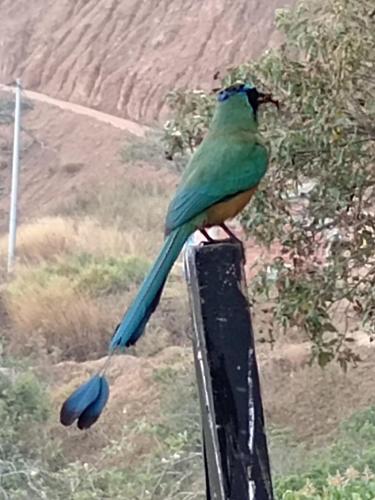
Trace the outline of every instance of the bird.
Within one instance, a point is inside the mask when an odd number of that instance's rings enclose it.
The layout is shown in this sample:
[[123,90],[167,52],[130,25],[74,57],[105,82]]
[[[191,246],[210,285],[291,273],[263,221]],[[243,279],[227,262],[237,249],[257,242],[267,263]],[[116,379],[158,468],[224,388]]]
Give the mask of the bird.
[[[258,130],[258,110],[262,104],[271,103],[279,107],[278,101],[273,98],[272,94],[260,92],[252,83],[237,82],[220,90],[216,96],[216,107],[212,120],[205,137],[192,156],[184,171],[174,196],[169,205],[165,222],[165,236],[164,243],[155,261],[143,282],[135,298],[117,327],[110,342],[108,359],[115,352],[135,344],[144,332],[146,324],[159,303],[166,280],[171,269],[186,242],[196,230],[200,230],[207,240],[212,240],[206,229],[215,226],[220,226],[230,238],[236,238],[224,222],[240,213],[249,202],[267,171],[269,156],[268,150]],[[67,426],[76,421],[79,429],[87,429],[98,419],[106,404],[109,396],[109,386],[105,376],[106,366],[73,392],[63,404],[60,413],[60,422]]]

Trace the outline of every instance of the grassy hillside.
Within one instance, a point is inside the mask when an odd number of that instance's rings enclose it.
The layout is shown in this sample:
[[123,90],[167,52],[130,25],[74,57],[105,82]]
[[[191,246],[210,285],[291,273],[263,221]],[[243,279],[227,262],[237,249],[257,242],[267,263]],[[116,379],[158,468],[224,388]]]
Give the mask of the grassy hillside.
[[[105,189],[82,200],[76,199],[72,207],[64,207],[64,213],[51,217],[45,217],[20,226],[18,235],[16,271],[3,285],[1,297],[11,327],[5,332],[5,340],[8,352],[15,354],[35,354],[39,351],[44,351],[54,356],[55,360],[69,359],[84,360],[105,354],[108,340],[137,286],[142,280],[161,243],[163,218],[168,198],[167,189],[162,182],[140,182],[113,189]],[[171,278],[172,304],[178,302],[182,290],[182,274],[177,271]],[[159,317],[159,328],[167,330],[166,336],[175,334],[174,322],[186,325],[187,319],[175,318],[160,324],[165,312],[162,307]],[[0,259],[5,267],[7,240],[5,236],[0,241]],[[4,267],[1,274],[6,277]]]
[[[190,324],[181,266],[177,265],[170,279],[160,308],[151,321],[146,337],[126,356],[118,356],[109,371],[112,387],[111,401],[101,421],[87,434],[58,425],[58,407],[70,390],[94,370],[104,354],[113,329],[147,269],[162,239],[162,221],[168,199],[169,186],[159,174],[160,181],[140,179],[126,186],[106,188],[82,197],[56,211],[55,215],[31,221],[19,228],[17,271],[6,279],[1,289],[3,320],[3,350],[1,384],[3,425],[0,487],[10,498],[87,499],[204,499],[204,482],[200,442],[199,414],[189,337]],[[371,397],[373,357],[369,350],[367,362],[360,371],[350,373],[352,380],[349,385],[339,371],[333,368],[324,372],[306,366],[298,349],[281,338],[274,351],[258,345],[275,487],[280,499],[335,499],[372,498],[374,486],[373,473],[375,454],[371,442],[375,427]],[[140,147],[133,147],[123,152],[129,168],[135,168]],[[1,260],[5,264],[6,238],[0,242]],[[360,394],[352,389],[360,382],[363,390]],[[256,317],[258,322],[261,306],[256,306]],[[355,407],[364,409],[352,415]]]
[[[154,368],[150,382],[159,393],[159,411],[151,411],[118,427],[117,433],[110,434],[110,443],[85,461],[79,458],[82,449],[68,450],[66,441],[62,440],[53,417],[54,412],[45,384],[30,371],[13,364],[0,378],[2,428],[1,433],[1,491],[11,499],[46,498],[50,500],[68,498],[74,500],[95,499],[170,500],[175,499],[186,500],[205,499],[204,488],[197,398],[191,362],[175,351],[168,361],[159,359],[159,366]],[[269,439],[275,487],[278,499],[291,500],[355,500],[371,500],[375,494],[375,448],[372,443],[375,433],[375,408],[371,407],[343,422],[323,448],[309,450],[304,444],[293,439],[293,434],[284,429],[270,428]],[[109,429],[102,423],[99,433],[110,433]],[[86,435],[86,441],[94,437],[91,432]],[[9,376],[12,370],[13,374],[11,382]]]

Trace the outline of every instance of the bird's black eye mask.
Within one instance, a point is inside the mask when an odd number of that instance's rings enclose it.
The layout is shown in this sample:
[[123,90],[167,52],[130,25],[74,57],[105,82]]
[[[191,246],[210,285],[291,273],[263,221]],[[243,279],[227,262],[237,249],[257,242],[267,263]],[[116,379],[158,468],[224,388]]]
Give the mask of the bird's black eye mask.
[[234,84],[218,92],[217,96],[217,100],[220,102],[226,101],[228,99],[232,96],[239,93],[246,94],[248,101],[256,115],[259,105],[265,103],[269,102],[273,104],[279,109],[279,104],[277,100],[273,99],[272,94],[269,93],[267,94],[259,92],[253,85],[247,84]]

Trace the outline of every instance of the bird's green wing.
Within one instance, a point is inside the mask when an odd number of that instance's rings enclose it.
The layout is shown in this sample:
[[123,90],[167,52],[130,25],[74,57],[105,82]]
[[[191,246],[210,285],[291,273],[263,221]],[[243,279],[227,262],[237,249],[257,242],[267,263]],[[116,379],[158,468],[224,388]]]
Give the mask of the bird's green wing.
[[215,204],[256,186],[265,174],[268,162],[268,154],[266,148],[258,142],[238,141],[226,141],[222,138],[204,141],[196,152],[187,168],[180,185],[169,207],[166,219],[166,230],[170,231],[196,217]]

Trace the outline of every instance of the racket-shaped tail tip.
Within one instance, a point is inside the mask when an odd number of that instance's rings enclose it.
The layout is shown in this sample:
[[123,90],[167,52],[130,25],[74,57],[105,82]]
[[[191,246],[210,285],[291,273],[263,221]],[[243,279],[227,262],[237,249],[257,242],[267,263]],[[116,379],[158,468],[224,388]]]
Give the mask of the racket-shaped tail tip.
[[108,400],[109,396],[109,386],[107,381],[105,377],[100,377],[101,385],[99,394],[95,401],[92,402],[79,417],[77,425],[80,430],[87,429],[93,425],[97,421],[101,414]]
[[92,377],[84,384],[78,387],[63,404],[60,413],[60,423],[65,426],[71,426],[78,418],[78,427],[81,429],[87,429],[98,419],[105,406],[109,396],[109,388],[108,383],[105,377],[96,374]]

